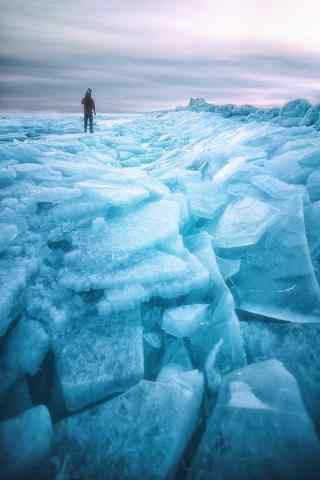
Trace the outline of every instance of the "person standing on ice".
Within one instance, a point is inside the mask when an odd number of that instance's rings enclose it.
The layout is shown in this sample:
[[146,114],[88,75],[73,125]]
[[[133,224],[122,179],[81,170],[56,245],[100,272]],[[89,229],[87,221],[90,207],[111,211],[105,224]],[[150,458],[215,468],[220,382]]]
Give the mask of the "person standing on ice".
[[93,114],[96,115],[95,104],[95,103],[91,95],[93,89],[89,88],[88,88],[83,98],[81,103],[82,103],[84,110],[84,132],[87,132],[88,120],[89,122],[90,132],[93,133]]

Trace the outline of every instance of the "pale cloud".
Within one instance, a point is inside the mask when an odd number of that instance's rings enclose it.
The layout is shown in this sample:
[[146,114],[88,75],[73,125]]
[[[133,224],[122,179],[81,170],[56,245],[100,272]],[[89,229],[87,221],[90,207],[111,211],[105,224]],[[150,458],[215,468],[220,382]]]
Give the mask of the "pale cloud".
[[224,2],[212,0],[164,0],[160,1],[146,0],[29,0],[13,0],[2,6],[0,54],[0,109],[33,109],[79,111],[79,98],[88,85],[93,87],[99,111],[132,111],[169,108],[186,102],[190,96],[201,96],[217,103],[245,103],[266,104],[281,103],[293,97],[305,97],[314,102],[320,101],[320,83],[318,79],[320,63],[320,30],[317,24],[320,8],[317,1],[279,0],[228,0]]

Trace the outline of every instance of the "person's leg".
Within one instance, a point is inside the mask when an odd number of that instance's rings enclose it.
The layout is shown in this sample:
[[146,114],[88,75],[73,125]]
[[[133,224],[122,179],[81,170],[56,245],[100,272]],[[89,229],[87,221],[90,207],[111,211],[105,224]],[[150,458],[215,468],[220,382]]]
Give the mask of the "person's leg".
[[93,115],[91,114],[89,118],[90,128],[90,133],[93,133]]
[[84,130],[85,134],[87,132],[88,120],[88,116],[86,113],[84,116]]

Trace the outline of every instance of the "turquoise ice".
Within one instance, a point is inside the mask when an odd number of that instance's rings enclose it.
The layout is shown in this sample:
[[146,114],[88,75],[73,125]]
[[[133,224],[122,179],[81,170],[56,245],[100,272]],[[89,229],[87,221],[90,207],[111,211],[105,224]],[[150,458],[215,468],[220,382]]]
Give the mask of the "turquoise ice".
[[192,471],[189,478],[196,479],[209,479],[214,478],[226,480],[237,478],[243,480],[253,478],[262,479],[279,478],[302,479],[317,479],[320,466],[319,454],[320,444],[312,424],[303,405],[297,384],[294,378],[279,361],[273,359],[264,362],[256,363],[230,374],[225,378],[220,391],[217,405],[209,420],[193,464]]
[[202,99],[192,99],[189,105],[171,111],[132,115],[98,115],[95,134],[84,135],[78,115],[4,115],[0,120],[0,430],[5,453],[1,458],[8,479],[39,472],[50,480],[102,478],[117,480],[201,478],[243,478],[292,480],[312,478],[318,467],[320,419],[319,399],[320,253],[320,109],[302,98],[273,109],[228,105],[211,105]]

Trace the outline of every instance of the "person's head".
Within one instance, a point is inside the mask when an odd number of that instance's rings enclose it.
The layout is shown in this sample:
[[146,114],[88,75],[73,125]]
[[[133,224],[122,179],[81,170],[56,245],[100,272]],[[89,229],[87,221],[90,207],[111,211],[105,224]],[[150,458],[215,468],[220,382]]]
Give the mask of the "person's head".
[[86,92],[87,97],[88,96],[91,96],[92,90],[91,88],[88,88]]

